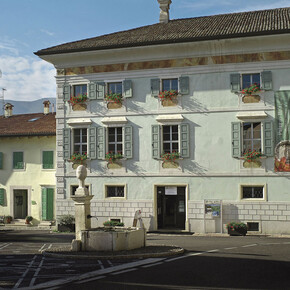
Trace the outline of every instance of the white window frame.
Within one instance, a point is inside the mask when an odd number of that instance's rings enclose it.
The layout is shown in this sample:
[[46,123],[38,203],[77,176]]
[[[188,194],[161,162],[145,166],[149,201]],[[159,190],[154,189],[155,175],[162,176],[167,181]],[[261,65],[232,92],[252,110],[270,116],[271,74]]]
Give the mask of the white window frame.
[[88,94],[88,84],[86,83],[79,83],[75,84],[72,84],[72,93],[71,91],[72,95],[73,96],[77,96],[75,93],[75,87],[78,86],[84,86],[85,84],[86,88],[86,92],[84,93]]
[[[261,140],[261,152],[263,155],[263,128],[263,122],[259,120],[258,121],[252,120],[250,121],[243,121],[241,124],[241,128],[242,130],[241,135],[242,143],[241,141],[242,148],[242,152],[245,152],[244,145],[244,139],[243,135],[244,129],[244,124],[246,123],[250,123],[251,125],[251,135],[251,139],[245,139],[247,140],[251,140],[252,145],[254,140],[260,140],[258,139],[256,139],[252,138],[253,136],[253,123],[260,123],[261,125],[261,129],[260,131],[261,135],[260,142]],[[252,147],[254,146],[250,146]],[[253,150],[252,148],[251,150]]]
[[[246,75],[250,75],[259,74],[260,79],[259,82],[261,88],[261,79],[262,81],[261,76],[261,71],[257,72],[257,71],[255,72],[242,72],[241,74],[240,83],[240,87],[242,91],[243,89],[243,76]],[[254,82],[252,80],[252,75],[251,78],[251,84],[250,84],[251,86]]]
[[[252,201],[267,201],[267,185],[265,184],[240,184],[240,200],[243,201],[251,202]],[[263,189],[263,198],[243,198],[243,188],[245,187],[262,187]]]
[[[76,151],[75,150],[75,145],[80,145],[80,152],[78,153],[82,154],[87,153],[87,154],[89,153],[88,150],[88,128],[86,127],[73,127],[72,130],[72,151],[71,151],[73,155]],[[87,142],[85,143],[82,142],[82,135],[81,133],[80,143],[75,143],[75,130],[86,130],[87,132]],[[87,146],[87,150],[86,152],[82,152],[82,146],[85,145]]]
[[110,93],[110,92],[109,88],[110,84],[121,84],[121,93],[123,96],[123,81],[119,80],[115,81],[107,81],[106,84],[106,92],[109,93]]
[[[120,201],[120,199],[124,200],[127,199],[127,185],[125,184],[119,184],[108,183],[104,184],[104,198],[107,199],[115,199],[113,200],[119,199]],[[108,194],[108,187],[124,187],[124,196],[122,197],[109,197]]]
[[[109,127],[107,127],[106,134],[107,134],[106,138],[107,142],[106,146],[107,150],[106,150],[107,152],[111,150],[109,150],[109,145],[112,144],[114,145],[115,149],[117,149],[117,145],[120,144],[122,145],[122,150],[121,152],[123,156],[124,146],[124,127],[122,126],[114,126],[116,127],[111,126]],[[113,142],[109,142],[109,129],[111,128],[115,129],[115,141]],[[122,141],[117,141],[117,128],[121,128],[122,132]],[[121,151],[120,150],[115,150],[112,152],[116,153]]]
[[[170,153],[175,152],[179,152],[180,154],[180,124],[162,124],[161,131],[161,144],[162,148],[161,154],[165,153],[164,152],[164,143],[169,143],[170,145]],[[163,138],[163,134],[164,126],[170,126],[170,140],[168,141],[164,141]],[[172,139],[172,126],[177,126],[178,128],[178,139],[177,141],[173,140]],[[172,145],[173,143],[177,143],[178,144],[178,148],[177,151],[176,151],[172,149]]]
[[[161,86],[160,91],[164,91],[163,86],[163,81],[168,80],[172,81],[173,80],[177,80],[177,91],[179,91],[179,77],[163,77],[165,78],[161,78],[160,85]],[[169,90],[173,89],[172,88],[172,82],[170,82],[170,88]]]

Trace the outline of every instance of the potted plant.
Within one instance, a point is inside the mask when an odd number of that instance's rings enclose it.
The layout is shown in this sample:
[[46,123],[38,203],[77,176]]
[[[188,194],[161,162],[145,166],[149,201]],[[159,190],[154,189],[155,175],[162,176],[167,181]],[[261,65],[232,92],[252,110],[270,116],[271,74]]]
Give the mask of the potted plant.
[[4,222],[4,223],[9,224],[10,224],[13,218],[11,217],[13,216],[8,216],[10,215],[6,216],[5,215]]
[[228,232],[229,235],[232,236],[237,236],[241,235],[245,236],[247,232],[247,225],[245,223],[239,222],[231,222],[226,225]]
[[75,111],[79,111],[86,110],[87,106],[86,105],[87,98],[87,94],[85,93],[75,96],[71,96],[69,102],[72,106],[72,109]]
[[177,98],[178,94],[178,91],[176,90],[164,90],[166,91],[161,91],[158,96],[158,97],[161,102],[163,106],[176,106],[178,102]]
[[250,167],[261,167],[261,163],[259,159],[261,158],[262,154],[262,153],[255,150],[248,150],[248,151],[244,153],[243,158],[245,160],[243,166],[247,168]]
[[25,220],[25,224],[30,224],[33,219],[33,217],[31,216],[26,216]]
[[114,227],[118,226],[123,227],[124,225],[124,223],[122,222],[111,220],[110,221],[106,221],[102,224],[106,227]]
[[244,96],[242,100],[243,100],[244,103],[256,103],[260,101],[260,97],[259,94],[261,91],[260,85],[256,83],[255,83],[250,86],[246,88],[244,88],[241,92],[242,95]]
[[165,168],[176,168],[180,165],[175,161],[180,158],[180,153],[174,151],[170,153],[163,153],[161,156],[162,161],[163,161],[162,167]]
[[121,152],[120,151],[116,153],[112,151],[110,151],[105,154],[105,158],[108,163],[108,168],[111,169],[116,169],[122,167],[122,165],[117,162],[123,158],[124,158]]
[[121,93],[113,93],[111,92],[107,94],[106,93],[105,100],[107,103],[107,108],[110,109],[114,109],[121,108],[122,106],[122,104],[123,98]]
[[63,232],[74,232],[75,230],[75,217],[73,215],[67,214],[68,215],[63,215],[58,217],[58,231]]
[[73,168],[75,169],[80,165],[86,165],[86,161],[88,157],[87,158],[87,153],[85,152],[84,154],[78,153],[80,152],[76,152],[72,154],[70,160],[73,164]]

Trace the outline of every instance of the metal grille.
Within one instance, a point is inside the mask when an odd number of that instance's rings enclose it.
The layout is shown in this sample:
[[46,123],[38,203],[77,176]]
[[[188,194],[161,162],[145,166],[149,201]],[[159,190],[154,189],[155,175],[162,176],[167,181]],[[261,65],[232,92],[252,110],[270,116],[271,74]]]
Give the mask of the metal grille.
[[243,197],[244,199],[255,198],[263,198],[263,187],[243,187]]
[[107,189],[107,197],[124,197],[124,186],[108,186]]

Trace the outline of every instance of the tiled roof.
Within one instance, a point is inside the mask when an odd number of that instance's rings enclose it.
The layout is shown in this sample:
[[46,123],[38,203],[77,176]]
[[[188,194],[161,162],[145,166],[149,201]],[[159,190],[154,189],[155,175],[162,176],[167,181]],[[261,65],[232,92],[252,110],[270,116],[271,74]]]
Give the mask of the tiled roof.
[[41,136],[56,135],[56,124],[55,113],[50,113],[46,115],[42,113],[36,113],[32,114],[24,114],[14,115],[10,117],[6,118],[2,116],[0,118],[0,137],[17,136]]
[[63,44],[38,51],[34,53],[39,56],[44,55],[95,50],[143,46],[162,44],[188,42],[207,40],[231,38],[262,35],[290,33],[290,7],[286,8],[282,8],[267,10],[237,13],[183,19],[171,20],[166,24],[160,23],[120,32]]

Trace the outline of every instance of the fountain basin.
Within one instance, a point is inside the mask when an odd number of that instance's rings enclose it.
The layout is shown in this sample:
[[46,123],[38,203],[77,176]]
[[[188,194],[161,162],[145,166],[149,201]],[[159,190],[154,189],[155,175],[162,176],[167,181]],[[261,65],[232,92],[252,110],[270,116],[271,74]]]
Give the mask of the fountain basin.
[[87,230],[81,230],[81,251],[115,251],[128,250],[145,247],[146,245],[146,234],[145,229],[141,228],[136,228],[118,227],[108,228],[104,227],[102,228],[98,228]]

